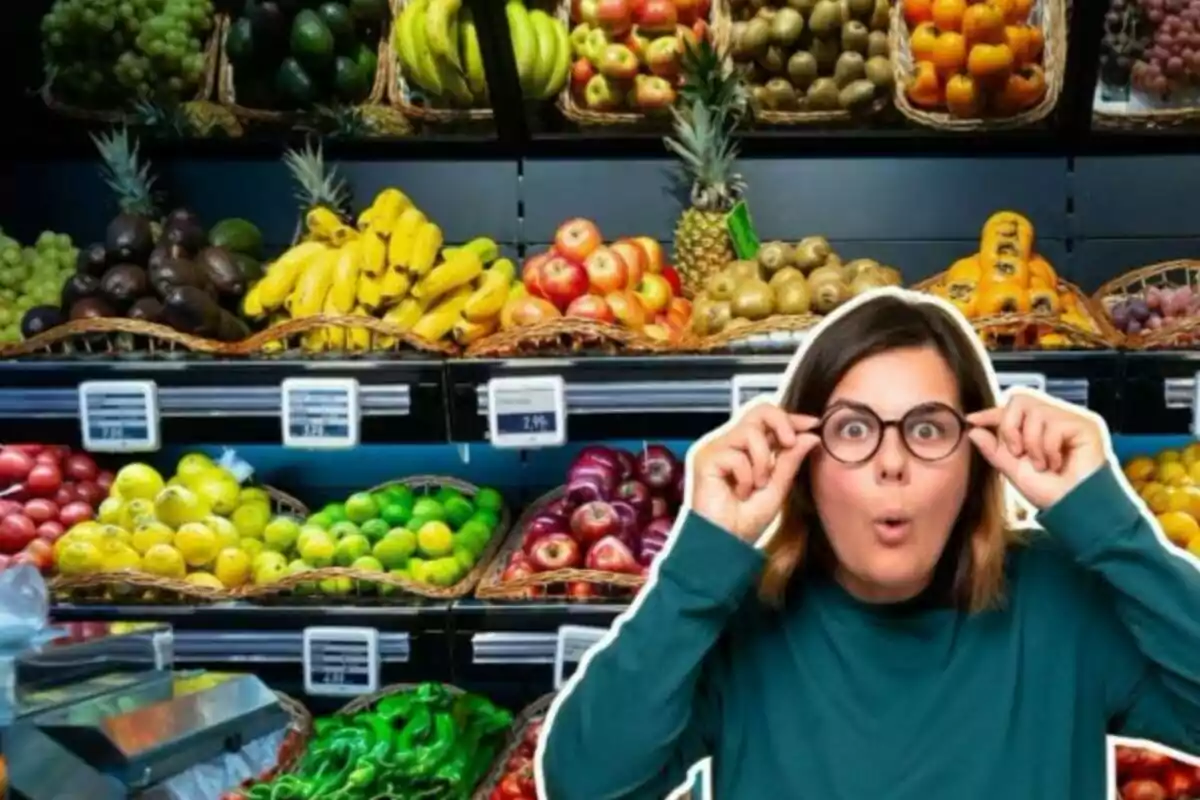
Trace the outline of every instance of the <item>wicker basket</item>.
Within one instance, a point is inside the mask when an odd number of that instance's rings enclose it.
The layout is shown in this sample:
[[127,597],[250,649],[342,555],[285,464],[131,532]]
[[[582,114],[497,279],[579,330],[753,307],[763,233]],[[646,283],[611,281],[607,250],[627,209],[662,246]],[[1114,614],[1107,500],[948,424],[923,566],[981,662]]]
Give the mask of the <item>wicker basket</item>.
[[533,721],[546,715],[557,694],[552,692],[539,698],[522,710],[515,719],[510,731],[510,734],[503,749],[496,759],[489,773],[472,796],[471,800],[489,800],[489,796],[496,788],[505,775],[505,767],[508,761],[518,750],[521,745],[526,730]]
[[[1111,325],[1111,308],[1117,303],[1127,299],[1144,297],[1147,290],[1153,287],[1188,287],[1200,293],[1200,261],[1187,259],[1157,263],[1134,270],[1104,284],[1092,297],[1093,305]],[[1123,337],[1125,346],[1131,349],[1191,349],[1200,345],[1200,318],[1189,316],[1165,319],[1161,328]]]
[[655,340],[643,334],[618,325],[579,318],[557,318],[538,324],[499,332],[472,343],[466,350],[467,357],[512,357],[516,356],[577,354],[581,352],[644,354],[670,352],[676,349],[673,345]]
[[108,358],[126,356],[151,359],[174,358],[191,353],[220,354],[229,346],[217,341],[182,333],[164,325],[123,318],[99,318],[70,321],[29,339],[0,348],[0,358],[5,359],[28,357],[76,357],[99,356]]
[[806,314],[802,315],[777,315],[753,322],[745,322],[700,339],[697,348],[705,352],[745,349],[756,350],[792,349],[801,342],[808,332],[824,318],[820,315]]
[[[366,601],[383,604],[401,604],[409,602],[413,596],[442,600],[455,599],[468,596],[481,578],[496,551],[505,539],[511,520],[510,512],[505,508],[501,512],[496,530],[472,569],[456,583],[448,587],[434,586],[394,576],[386,572],[369,572],[348,567],[330,567],[314,569],[284,577],[270,584],[246,587],[240,596],[253,603],[294,605],[298,602],[328,605],[344,600],[341,596],[335,597],[306,591],[311,584],[330,578],[349,578],[357,592],[346,597],[359,605]],[[394,485],[404,485],[416,491],[445,487],[455,488],[468,497],[478,492],[477,486],[453,477],[430,475],[421,475],[383,483],[367,491],[374,493]],[[386,587],[388,594],[379,593]]]
[[[214,589],[189,583],[185,580],[162,577],[141,572],[129,571],[69,576],[57,575],[51,578],[48,585],[57,602],[68,602],[76,604],[130,604],[185,605],[221,602],[235,599],[242,594],[237,590]],[[274,513],[304,517],[308,515],[308,509],[296,499],[272,487],[264,486],[271,498]]]
[[1069,10],[1069,0],[1037,0],[1030,16],[1042,30],[1044,39],[1042,62],[1047,88],[1043,98],[1037,104],[1014,115],[1001,117],[961,118],[953,116],[946,111],[921,109],[911,103],[906,92],[908,82],[914,71],[910,43],[910,34],[899,3],[893,8],[890,35],[890,50],[895,72],[894,101],[896,106],[905,117],[922,126],[953,132],[971,132],[1015,129],[1032,125],[1046,118],[1055,108],[1062,91],[1067,57],[1067,37]]
[[[307,111],[296,109],[259,109],[240,105],[237,100],[234,68],[225,55],[225,41],[233,22],[233,18],[226,18],[220,32],[219,66],[217,70],[218,101],[242,121],[286,125],[296,124],[306,116]],[[366,105],[378,104],[384,97],[389,70],[387,64],[391,57],[390,42],[390,26],[386,26],[377,47],[377,65],[371,92],[359,104]]]
[[[457,354],[457,348],[446,342],[432,342],[410,333],[385,320],[366,316],[336,316],[316,315],[284,322],[257,333],[239,343],[222,348],[223,355],[293,357],[300,353],[309,358],[313,352],[333,354],[340,358],[352,355],[374,358],[383,352],[396,353],[410,351],[440,356]],[[304,346],[305,334],[326,328],[368,331],[368,339],[365,346],[353,349],[347,348],[336,351],[312,349]]]
[[[1109,349],[1120,345],[1123,337],[1112,325],[1105,314],[1098,310],[1080,288],[1060,277],[1056,288],[1059,295],[1070,294],[1078,311],[1095,325],[1099,332],[1090,331],[1062,322],[1059,318],[1041,314],[1011,314],[974,318],[971,323],[988,348],[1005,350],[1082,349]],[[943,280],[944,272],[913,285],[914,290],[933,293]],[[1038,343],[1043,335],[1053,335],[1053,344]]]
[[[50,111],[61,116],[82,121],[111,125],[133,124],[138,121],[137,115],[128,110],[102,110],[81,108],[59,100],[53,95],[53,81],[47,81],[40,93],[43,102]],[[190,99],[194,101],[206,101],[213,95],[215,85],[225,19],[223,15],[218,14],[213,17],[213,28],[205,44],[205,65],[196,94]]]
[[[482,576],[475,594],[476,598],[494,600],[519,600],[545,597],[583,601],[611,602],[614,597],[625,599],[637,592],[645,582],[645,576],[580,568],[571,568],[547,571],[508,581],[500,580],[511,555],[520,550],[524,528],[545,506],[563,496],[565,488],[559,487],[544,495],[530,505],[510,530],[507,538]],[[572,597],[567,589],[571,583],[587,583],[599,594],[586,597]]]
[[[569,80],[558,96],[557,104],[564,117],[580,126],[621,126],[626,129],[633,126],[658,130],[665,130],[670,127],[671,117],[669,113],[654,114],[632,111],[595,111],[579,105],[572,94]],[[712,0],[708,23],[710,41],[718,53],[728,53],[732,28],[731,13],[727,0]],[[573,3],[569,0],[560,0],[556,13],[557,17],[567,25],[568,32],[572,29],[570,14]]]

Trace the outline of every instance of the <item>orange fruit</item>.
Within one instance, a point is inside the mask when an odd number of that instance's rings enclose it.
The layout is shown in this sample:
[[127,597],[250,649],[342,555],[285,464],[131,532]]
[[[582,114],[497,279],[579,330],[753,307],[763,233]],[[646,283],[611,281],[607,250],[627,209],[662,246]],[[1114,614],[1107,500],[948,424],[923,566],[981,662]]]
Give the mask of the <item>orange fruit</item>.
[[942,32],[961,32],[963,19],[967,6],[965,0],[933,0],[932,9],[933,21]]
[[1189,514],[1179,511],[1170,511],[1157,515],[1157,519],[1167,538],[1173,543],[1182,547],[1190,547],[1192,542],[1200,542],[1200,524]]

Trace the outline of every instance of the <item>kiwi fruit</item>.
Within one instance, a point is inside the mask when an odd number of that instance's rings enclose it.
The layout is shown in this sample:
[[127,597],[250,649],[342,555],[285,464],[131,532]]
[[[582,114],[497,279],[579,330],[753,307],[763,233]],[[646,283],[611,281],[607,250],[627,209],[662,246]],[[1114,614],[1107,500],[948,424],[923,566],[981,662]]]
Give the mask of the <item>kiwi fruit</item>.
[[772,23],[778,11],[768,3],[757,9],[755,16],[765,20],[769,23]]
[[808,279],[810,286],[814,287],[819,284],[830,281],[835,281],[843,283],[847,283],[845,273],[840,265],[830,265],[826,264],[815,269],[809,274]]
[[791,110],[796,107],[798,98],[795,89],[787,79],[780,77],[772,79],[765,85],[769,99],[769,107],[781,110]]
[[817,0],[787,0],[787,6],[797,11],[806,18],[810,17],[817,3]]
[[778,9],[771,23],[771,39],[772,43],[786,47],[795,44],[799,39],[804,29],[804,19],[800,12],[792,8],[786,6]]
[[796,280],[805,281],[804,275],[800,270],[793,266],[785,266],[778,270],[773,274],[768,282],[771,287],[778,292],[779,288],[785,283]]
[[829,314],[852,297],[849,286],[839,278],[820,281],[814,284],[810,278],[810,284],[812,307],[818,314]]
[[715,274],[709,277],[705,284],[705,291],[708,297],[717,301],[730,299],[737,287],[738,282],[732,273],[727,270]]
[[886,287],[889,285],[883,276],[873,270],[861,273],[849,284],[850,293],[854,296],[857,296],[872,290]]
[[770,40],[771,24],[764,19],[757,17],[747,23],[740,40],[742,52],[748,56],[753,57],[766,52]]
[[887,57],[890,55],[890,51],[887,34],[882,31],[871,31],[868,35],[867,58],[873,58],[877,56]]
[[809,109],[815,111],[829,111],[838,109],[838,86],[832,78],[818,78],[809,88],[806,95]]
[[810,52],[801,50],[792,54],[788,61],[786,69],[789,78],[795,88],[799,91],[806,91],[818,76],[818,66],[816,60]]
[[787,281],[775,288],[775,307],[776,313],[790,315],[800,315],[810,313],[812,301],[812,292],[807,282],[802,279]]
[[741,59],[746,52],[744,47],[743,40],[748,23],[743,20],[732,23],[730,36],[731,48],[731,55],[736,59]]
[[874,6],[868,24],[871,30],[884,32],[888,31],[890,10],[889,0],[875,0]]
[[887,92],[891,90],[894,84],[894,72],[890,60],[884,56],[873,56],[866,61],[864,69],[866,78],[878,89]]
[[768,73],[773,76],[781,75],[785,70],[787,58],[783,48],[777,45],[770,45],[765,52],[757,58],[757,64]]
[[[808,27],[816,37],[825,38],[833,37],[841,27],[842,21],[842,11],[838,3],[833,0],[818,0],[808,19]],[[887,0],[883,0],[886,6]]]
[[801,271],[810,272],[823,265],[832,253],[832,248],[824,237],[814,236],[802,239],[797,245],[794,252],[793,262]]
[[826,76],[831,76],[841,51],[836,39],[814,39],[810,46],[809,51],[817,62],[819,73]]
[[839,94],[838,102],[841,108],[851,111],[859,111],[869,106],[875,98],[876,85],[869,80],[863,78],[854,80],[843,88]]
[[697,302],[693,310],[693,331],[699,335],[710,335],[722,331],[730,322],[732,318],[732,310],[729,302],[724,300],[714,300],[710,298],[705,298]]
[[865,78],[865,61],[860,53],[852,51],[846,51],[839,56],[834,71],[834,80],[840,88],[844,88],[854,82]]
[[731,309],[734,316],[751,320],[758,320],[766,318],[773,313],[775,303],[774,292],[767,282],[760,280],[749,280],[739,286],[731,302]]
[[850,51],[866,55],[870,42],[870,33],[865,24],[857,20],[851,20],[842,27],[841,36],[841,44],[843,51]]
[[791,248],[786,243],[779,241],[772,241],[761,246],[757,255],[758,262],[768,274],[773,274],[780,269],[791,264],[792,256]]
[[771,97],[765,86],[760,84],[754,84],[749,86],[749,90],[754,103],[761,108],[771,108]]
[[849,280],[853,280],[859,275],[866,272],[879,269],[880,264],[872,259],[865,259],[855,259],[846,263],[843,267],[843,273]]
[[882,266],[878,271],[882,276],[888,285],[898,287],[902,286],[903,280],[901,273],[893,267],[887,266]]
[[750,260],[740,260],[731,263],[725,270],[731,275],[738,286],[746,282],[761,280],[761,274],[758,262]]

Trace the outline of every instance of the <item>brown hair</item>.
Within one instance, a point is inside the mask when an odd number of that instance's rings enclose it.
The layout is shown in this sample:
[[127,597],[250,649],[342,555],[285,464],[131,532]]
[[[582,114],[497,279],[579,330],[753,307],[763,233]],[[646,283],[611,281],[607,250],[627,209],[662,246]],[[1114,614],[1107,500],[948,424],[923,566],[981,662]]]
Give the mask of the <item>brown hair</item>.
[[[820,416],[838,383],[853,366],[873,355],[902,348],[932,347],[940,353],[956,377],[963,413],[969,413],[996,405],[988,375],[967,330],[939,304],[887,295],[862,303],[824,330],[811,342],[786,391],[782,405],[789,412]],[[1015,538],[1006,525],[1002,477],[972,448],[969,481],[963,506],[938,563],[927,597],[939,603],[974,612],[994,607],[1003,600],[1005,552]],[[805,568],[830,574],[837,561],[820,525],[812,495],[810,470],[804,465],[784,505],[781,527],[766,547],[767,562],[758,591],[764,602],[780,606],[798,569]]]

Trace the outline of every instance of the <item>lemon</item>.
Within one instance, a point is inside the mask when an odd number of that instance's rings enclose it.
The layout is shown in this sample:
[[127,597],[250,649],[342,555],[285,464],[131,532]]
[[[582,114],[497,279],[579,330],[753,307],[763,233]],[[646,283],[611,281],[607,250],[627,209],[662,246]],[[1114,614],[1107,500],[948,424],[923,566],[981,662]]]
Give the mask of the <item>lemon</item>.
[[318,585],[321,593],[326,595],[335,596],[342,596],[350,594],[354,588],[354,583],[349,577],[332,577],[320,581]]
[[248,487],[240,490],[238,498],[238,505],[243,505],[254,502],[258,502],[271,506],[271,498],[269,494],[266,490],[259,487]]
[[1140,456],[1132,459],[1124,465],[1123,470],[1127,478],[1132,481],[1149,481],[1154,475],[1156,468],[1156,464],[1153,459],[1145,456]]
[[217,468],[208,471],[191,483],[190,487],[216,514],[231,514],[238,505],[240,487],[237,481],[227,471]]
[[124,529],[132,531],[144,522],[151,522],[156,520],[154,502],[144,499],[134,499],[125,502],[119,515],[119,519],[115,524]]
[[263,539],[265,529],[271,518],[271,511],[269,505],[257,502],[253,502],[248,504],[240,505],[234,510],[231,516],[231,520],[243,538]]
[[105,572],[113,572],[125,570],[139,570],[142,566],[141,556],[129,545],[120,544],[115,546],[107,548],[101,550],[102,562],[101,569]]
[[162,490],[155,499],[155,514],[159,520],[176,529],[188,523],[199,523],[211,512],[208,503],[186,487],[170,487]]
[[224,590],[226,586],[221,579],[214,575],[206,572],[195,572],[188,575],[185,579],[187,583],[216,590]]
[[138,499],[153,500],[163,490],[165,485],[162,476],[150,466],[143,463],[135,463],[124,466],[116,475],[112,485],[120,497],[129,500]]
[[1190,442],[1184,449],[1182,453],[1181,458],[1184,464],[1190,466],[1200,461],[1200,442]]
[[239,540],[238,546],[248,554],[252,559],[264,550],[263,540],[247,538],[243,538]]
[[263,530],[263,539],[266,547],[282,553],[287,553],[293,548],[297,541],[300,529],[298,521],[288,516],[278,516],[271,520]]
[[174,544],[181,554],[185,562],[192,567],[200,567],[213,561],[218,551],[218,539],[211,529],[201,523],[187,523],[179,528],[175,535]]
[[[287,566],[287,575],[290,576],[309,571],[313,568],[301,559],[297,559],[290,562]],[[315,583],[307,581],[302,583],[296,584],[295,591],[300,594],[311,594],[315,592],[317,587]]]
[[184,455],[177,464],[174,477],[185,486],[190,486],[193,480],[201,476],[216,467],[215,463],[206,455],[202,453],[190,453]]
[[286,557],[279,553],[274,551],[264,550],[254,557],[252,564],[252,569],[257,572],[266,568],[286,567],[287,563]]
[[452,553],[454,544],[452,532],[445,523],[438,521],[430,521],[423,524],[417,534],[418,549],[426,558],[438,558],[446,556]]
[[305,562],[317,568],[327,567],[331,565],[334,558],[336,547],[333,537],[326,531],[317,531],[309,534],[298,553]]
[[57,554],[56,565],[60,573],[64,575],[80,575],[99,571],[102,565],[102,558],[99,548],[93,543],[81,540],[67,541]]
[[131,544],[136,551],[143,555],[153,546],[159,544],[171,544],[175,533],[167,526],[160,522],[154,521],[141,524],[133,531]]
[[288,567],[286,561],[281,560],[278,562],[265,563],[257,567],[254,572],[254,583],[258,585],[264,585],[273,583],[288,575]]
[[226,518],[212,514],[204,518],[203,523],[213,531],[217,538],[220,548],[240,546],[241,537],[236,527]]
[[118,497],[109,497],[102,502],[97,510],[97,518],[100,523],[114,525],[119,523],[125,503]]
[[251,564],[250,557],[242,550],[232,547],[226,547],[218,553],[213,569],[213,573],[224,586],[231,588],[240,587],[248,581],[251,575]]
[[179,579],[184,577],[186,573],[186,564],[182,555],[179,550],[169,544],[156,544],[145,553],[142,562],[143,570],[156,576]]
[[132,541],[132,534],[128,531],[115,525],[105,525],[98,531],[96,545],[101,548],[102,552],[108,549],[122,545],[131,545]]
[[1194,540],[1200,537],[1200,524],[1190,515],[1182,511],[1172,510],[1157,515],[1157,520],[1169,540],[1182,547],[1186,547]]

